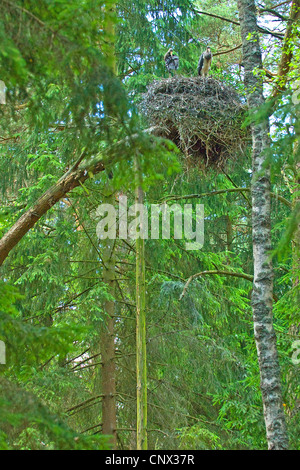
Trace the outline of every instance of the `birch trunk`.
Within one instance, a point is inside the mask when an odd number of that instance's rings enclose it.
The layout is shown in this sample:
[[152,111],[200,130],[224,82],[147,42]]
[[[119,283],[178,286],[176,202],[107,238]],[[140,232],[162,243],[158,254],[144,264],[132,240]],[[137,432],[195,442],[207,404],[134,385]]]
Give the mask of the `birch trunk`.
[[[270,253],[271,249],[271,230],[270,213],[271,209],[270,180],[270,170],[266,162],[265,150],[269,147],[269,123],[267,118],[262,122],[252,123],[253,158],[252,199],[253,209],[252,209],[254,273],[252,304],[254,327],[254,331],[260,371],[260,378],[264,416],[268,446],[269,450],[282,450],[287,449],[288,443],[280,380],[280,371],[272,313],[273,283],[273,271]],[[245,85],[249,109],[253,113],[264,104],[263,83],[260,77],[260,71],[262,67],[262,61],[256,15],[256,9],[254,0],[238,0],[238,4],[243,48],[243,58],[245,77]]]

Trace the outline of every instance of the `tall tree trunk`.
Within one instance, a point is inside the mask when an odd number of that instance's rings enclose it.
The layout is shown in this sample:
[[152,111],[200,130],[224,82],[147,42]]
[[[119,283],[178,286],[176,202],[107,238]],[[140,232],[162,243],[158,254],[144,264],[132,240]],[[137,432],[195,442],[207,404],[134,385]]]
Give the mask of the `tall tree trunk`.
[[232,221],[229,215],[227,215],[226,218],[226,226],[227,244],[227,251],[232,252],[233,250],[233,237],[234,239],[233,232]]
[[[136,362],[137,384],[137,450],[147,450],[147,369],[146,346],[146,324],[145,301],[145,269],[144,246],[144,240],[142,236],[136,240]],[[136,204],[143,204],[143,191],[141,185],[141,171],[136,157],[135,161],[136,183]],[[139,230],[143,230],[142,222]]]
[[281,94],[281,92],[285,90],[288,77],[288,73],[290,70],[292,65],[293,51],[293,47],[297,30],[296,25],[299,20],[300,16],[300,0],[293,0],[291,6],[290,13],[284,38],[282,49],[282,53],[277,74],[277,78],[275,82],[275,86],[273,90],[272,96],[274,98]]
[[[265,151],[269,146],[269,123],[267,118],[262,122],[252,123],[253,157],[252,199],[253,208],[252,213],[253,237],[254,277],[252,303],[255,338],[259,364],[262,398],[268,445],[269,450],[282,450],[287,449],[288,443],[280,380],[280,371],[272,313],[273,283],[273,271],[270,253],[271,248],[270,193],[270,171],[266,161]],[[245,77],[245,84],[249,109],[253,113],[263,105],[265,101],[263,95],[263,83],[259,72],[262,67],[262,61],[254,0],[238,0],[238,4],[243,48],[243,58]]]
[[[117,444],[117,436],[116,432],[117,422],[116,395],[116,377],[115,354],[115,302],[114,302],[116,282],[115,277],[115,258],[116,240],[110,240],[109,238],[104,241],[104,252],[103,256],[104,272],[103,276],[108,288],[108,293],[111,298],[105,302],[104,309],[104,315],[100,338],[100,342],[102,362],[102,374],[101,378],[103,399],[102,400],[102,433],[105,435],[112,435],[111,442],[114,449]],[[103,51],[107,57],[107,62],[113,73],[116,74],[115,35],[116,3],[112,0],[106,3],[107,14],[107,18],[105,27],[108,40],[104,47]],[[109,183],[106,189],[109,196],[106,202],[113,205],[115,201],[113,188]],[[106,109],[106,113],[110,116],[110,109]]]
[[[293,188],[293,200],[292,202],[294,211],[296,212],[296,218],[300,210],[300,152],[300,148],[299,137],[294,143],[294,147],[293,151],[295,164],[295,176]],[[293,260],[294,282],[294,286],[296,290],[297,288],[296,303],[298,300],[297,306],[299,306],[299,295],[300,297],[298,286],[299,286],[300,258],[300,224],[298,223],[296,231],[294,236],[293,251]],[[300,113],[298,109],[297,116],[297,120],[295,124],[295,132],[298,137],[300,135]]]
[[115,320],[114,316],[115,312],[115,303],[113,298],[115,294],[115,240],[111,240],[107,239],[103,257],[104,269],[104,280],[107,284],[108,288],[108,293],[111,298],[104,303],[104,314],[103,323],[101,327],[100,342],[102,365],[101,374],[102,392],[103,396],[102,401],[102,434],[113,436],[111,441],[113,448],[116,448],[116,423],[117,419],[116,414],[116,378],[115,355]]
[[[292,267],[293,271],[293,291],[292,318],[296,315],[297,320],[292,322],[290,328],[289,332],[294,341],[298,341],[300,329],[299,316],[297,319],[297,313],[299,309],[300,299],[300,291],[299,287],[300,281],[300,224],[298,223],[293,237],[292,246],[292,257],[293,263]],[[295,215],[299,219],[300,211],[300,193],[299,195],[300,187],[300,151],[299,140],[297,139],[294,144],[295,177],[292,189],[293,195],[293,208],[296,214]],[[295,385],[298,381],[298,371],[294,364],[287,378],[289,395],[294,406],[292,413],[294,415],[300,413],[300,400]],[[300,127],[300,112],[299,115],[298,120],[295,124],[295,129],[296,135],[299,135]]]
[[[94,396],[102,396],[101,407],[97,414],[101,416],[101,423],[102,435],[111,436],[110,443],[114,449],[117,445],[117,435],[116,431],[117,425],[116,388],[115,339],[115,311],[116,277],[116,240],[106,239],[101,240],[103,275],[103,281],[106,286],[107,297],[102,303],[102,311],[99,310],[99,317],[93,354],[97,354],[101,355],[101,368],[97,367],[95,371],[94,386]],[[105,202],[107,204],[114,204],[115,201],[111,186],[107,185],[106,190],[107,196]]]

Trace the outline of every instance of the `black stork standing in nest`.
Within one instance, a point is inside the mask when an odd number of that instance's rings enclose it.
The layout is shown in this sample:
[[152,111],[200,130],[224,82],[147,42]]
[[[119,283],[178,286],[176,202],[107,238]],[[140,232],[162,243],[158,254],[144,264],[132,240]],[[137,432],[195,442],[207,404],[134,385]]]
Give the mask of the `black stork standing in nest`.
[[179,64],[179,57],[173,54],[173,49],[170,48],[166,54],[165,54],[164,58],[166,66],[167,69],[169,73],[169,77],[173,76],[173,75],[178,68]]

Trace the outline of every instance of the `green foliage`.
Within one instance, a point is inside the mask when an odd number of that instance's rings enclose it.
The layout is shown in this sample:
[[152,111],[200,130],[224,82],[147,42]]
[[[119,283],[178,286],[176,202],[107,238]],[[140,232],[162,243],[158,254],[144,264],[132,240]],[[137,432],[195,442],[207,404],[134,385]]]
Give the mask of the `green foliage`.
[[179,432],[181,443],[181,447],[185,450],[205,450],[209,449],[214,450],[221,450],[219,443],[220,439],[217,434],[215,434],[202,427],[200,423],[189,428],[180,429]]
[[32,395],[6,380],[2,377],[0,380],[1,388],[0,403],[1,409],[0,424],[1,428],[0,443],[0,448],[3,450],[11,449],[30,450],[100,450],[109,448],[108,439],[102,436],[94,437],[90,437],[79,435],[67,426],[64,423],[60,418],[50,413],[48,409]]
[[[106,301],[114,301],[118,427],[118,446],[123,449],[135,448],[133,428],[136,424],[135,329],[135,248],[133,240],[116,241],[116,289],[113,297],[104,279],[103,242],[97,239],[95,212],[100,203],[113,200],[117,209],[120,194],[128,195],[128,206],[134,203],[134,155],[138,158],[142,171],[146,206],[166,201],[170,204],[205,203],[205,245],[201,251],[187,251],[183,240],[146,240],[146,306],[147,320],[149,447],[154,449],[266,449],[266,443],[250,302],[252,285],[247,279],[224,275],[219,272],[253,275],[251,227],[251,174],[250,150],[219,173],[192,165],[172,143],[145,131],[145,124],[136,107],[151,80],[167,77],[163,55],[170,46],[180,55],[180,75],[195,76],[199,56],[209,41],[214,55],[211,74],[217,79],[236,89],[244,99],[238,26],[218,18],[199,14],[197,10],[237,20],[236,2],[197,2],[120,1],[114,13],[114,3],[89,0],[3,1],[0,28],[0,78],[7,85],[7,106],[0,106],[0,236],[4,234],[34,202],[65,174],[84,152],[84,165],[100,160],[106,163],[106,171],[93,175],[49,210],[10,254],[1,269],[0,294],[0,338],[7,346],[7,365],[0,365],[0,449],[109,449],[108,438],[101,435],[101,346],[100,335],[107,322]],[[274,272],[274,321],[282,370],[284,400],[292,448],[298,448],[299,422],[297,411],[299,396],[298,368],[291,363],[292,342],[298,338],[299,310],[299,267],[293,242],[299,226],[299,176],[298,172],[299,106],[293,105],[291,89],[278,102],[271,102],[247,122],[257,122],[271,114],[271,145],[267,155],[272,168],[272,211]],[[264,40],[266,69],[277,70],[282,46],[277,39],[270,38],[270,43]],[[220,273],[201,275],[191,282],[183,298],[179,300],[190,275],[209,271]],[[111,71],[111,57],[114,46],[118,78]],[[289,5],[282,5],[278,11],[287,15]],[[293,57],[293,65],[300,58],[298,48]],[[295,66],[289,78],[297,79]]]

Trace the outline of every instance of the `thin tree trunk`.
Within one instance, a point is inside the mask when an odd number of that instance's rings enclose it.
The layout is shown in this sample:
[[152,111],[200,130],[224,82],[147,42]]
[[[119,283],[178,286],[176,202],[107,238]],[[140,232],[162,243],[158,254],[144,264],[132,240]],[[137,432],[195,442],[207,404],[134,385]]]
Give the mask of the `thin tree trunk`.
[[233,230],[231,218],[228,214],[226,217],[226,226],[227,244],[227,251],[232,252],[233,250]]
[[[136,363],[137,385],[137,450],[147,450],[147,369],[146,346],[146,324],[145,301],[145,268],[144,245],[144,239],[141,237],[136,239]],[[143,191],[141,185],[141,172],[136,158],[135,162],[136,180],[136,204],[143,204]],[[142,224],[139,230],[143,230]]]
[[285,90],[288,77],[288,73],[292,65],[293,49],[295,38],[294,36],[297,34],[297,30],[295,26],[299,20],[300,16],[300,0],[293,0],[290,11],[290,15],[288,21],[283,44],[282,51],[281,59],[279,65],[277,77],[272,95],[273,97],[277,97],[281,92]]
[[[300,225],[299,222],[293,237],[292,246],[292,258],[293,262],[292,266],[293,274],[293,290],[294,292],[292,298],[293,305],[292,318],[296,315],[299,308],[300,300],[300,291],[299,287],[300,279],[299,280],[300,272]],[[300,154],[299,140],[297,139],[294,144],[295,174],[295,178],[292,190],[293,192],[293,210],[299,213],[300,209],[300,197],[299,193],[300,187],[300,165],[299,152]],[[296,383],[298,382],[298,370],[294,364],[287,378],[289,394],[290,399],[293,403],[294,407],[291,414],[294,416],[300,412],[300,400],[297,391]],[[300,326],[299,321],[294,321],[290,327],[289,332],[294,342],[299,338]],[[300,128],[299,121],[297,122],[295,130],[297,135],[299,135]]]
[[[294,147],[293,151],[295,164],[295,178],[293,188],[293,197],[292,206],[294,211],[300,211],[300,193],[299,195],[300,187],[300,148],[299,139],[298,137],[294,143]],[[293,246],[293,260],[294,282],[294,286],[296,290],[297,288],[296,303],[298,300],[297,306],[299,306],[299,296],[300,296],[298,287],[299,285],[300,259],[300,224],[298,224],[295,232]],[[297,117],[297,121],[295,124],[295,130],[297,136],[300,132],[300,113],[298,110]]]
[[[271,206],[270,183],[270,171],[266,163],[265,150],[270,146],[269,135],[269,125],[267,117],[263,122],[252,124],[253,149],[252,208],[253,240],[254,276],[252,303],[255,338],[259,364],[262,398],[268,445],[269,450],[283,450],[288,448],[288,441],[282,397],[280,378],[280,371],[272,313],[273,285],[273,270],[270,253],[271,249],[271,227],[270,216]],[[263,84],[259,72],[262,68],[262,61],[256,15],[256,9],[254,0],[238,0],[238,5],[243,46],[243,59],[245,74],[245,85],[250,112],[254,112],[264,105]]]
[[115,355],[115,322],[114,318],[115,312],[115,303],[113,298],[115,294],[115,240],[108,240],[107,238],[103,256],[104,268],[104,280],[108,287],[108,293],[112,298],[106,301],[104,305],[104,314],[103,323],[101,327],[100,344],[102,363],[101,375],[102,391],[103,396],[102,401],[102,432],[103,434],[112,436],[111,443],[114,449],[116,446],[116,420],[116,378]]

